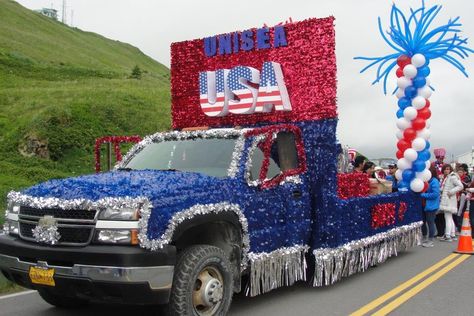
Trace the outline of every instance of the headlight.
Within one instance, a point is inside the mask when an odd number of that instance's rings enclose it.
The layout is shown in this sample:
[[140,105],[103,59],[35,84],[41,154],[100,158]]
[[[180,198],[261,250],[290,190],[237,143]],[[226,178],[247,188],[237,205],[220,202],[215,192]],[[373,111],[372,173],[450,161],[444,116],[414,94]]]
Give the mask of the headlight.
[[9,201],[7,209],[5,213],[5,222],[3,228],[4,233],[7,234],[14,235],[18,235],[19,233],[19,223],[18,221],[19,217],[20,206],[15,204]]
[[102,210],[99,215],[99,219],[104,220],[114,220],[125,221],[138,220],[138,210],[133,208],[123,208],[117,209],[111,208],[107,208],[103,210]]
[[96,236],[96,241],[100,243],[116,244],[120,244],[137,245],[138,243],[138,235],[137,230],[98,230]]

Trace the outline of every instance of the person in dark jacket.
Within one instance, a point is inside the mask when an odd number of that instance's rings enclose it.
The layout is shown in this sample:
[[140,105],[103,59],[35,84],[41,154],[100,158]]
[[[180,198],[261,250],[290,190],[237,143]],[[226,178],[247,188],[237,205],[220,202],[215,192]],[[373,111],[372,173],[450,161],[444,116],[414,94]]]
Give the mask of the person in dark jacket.
[[422,232],[424,240],[422,244],[423,247],[434,247],[435,222],[436,213],[439,208],[440,202],[440,184],[438,179],[438,175],[435,166],[431,166],[429,170],[431,171],[432,177],[429,182],[429,186],[426,192],[422,193],[421,197],[425,199],[425,204],[423,212],[423,221]]

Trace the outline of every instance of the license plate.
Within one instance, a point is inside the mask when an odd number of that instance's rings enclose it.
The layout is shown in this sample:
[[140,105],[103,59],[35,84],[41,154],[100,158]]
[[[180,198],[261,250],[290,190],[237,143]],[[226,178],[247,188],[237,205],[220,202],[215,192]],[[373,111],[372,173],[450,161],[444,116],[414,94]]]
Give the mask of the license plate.
[[32,283],[37,284],[50,286],[54,287],[55,286],[55,282],[53,277],[55,272],[53,268],[52,268],[30,267],[29,273],[29,277],[30,277]]

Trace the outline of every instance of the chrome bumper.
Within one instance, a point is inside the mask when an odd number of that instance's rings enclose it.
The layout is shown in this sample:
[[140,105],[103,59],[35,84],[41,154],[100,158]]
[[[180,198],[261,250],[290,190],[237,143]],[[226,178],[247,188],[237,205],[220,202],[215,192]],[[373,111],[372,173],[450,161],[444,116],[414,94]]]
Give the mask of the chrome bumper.
[[173,278],[174,266],[131,267],[123,267],[82,265],[78,264],[71,267],[47,265],[47,262],[41,261],[34,263],[22,261],[18,258],[0,254],[0,268],[5,269],[13,269],[28,273],[31,267],[54,268],[56,276],[63,276],[81,279],[88,279],[92,281],[99,281],[123,283],[148,283],[152,290],[160,290],[171,289]]

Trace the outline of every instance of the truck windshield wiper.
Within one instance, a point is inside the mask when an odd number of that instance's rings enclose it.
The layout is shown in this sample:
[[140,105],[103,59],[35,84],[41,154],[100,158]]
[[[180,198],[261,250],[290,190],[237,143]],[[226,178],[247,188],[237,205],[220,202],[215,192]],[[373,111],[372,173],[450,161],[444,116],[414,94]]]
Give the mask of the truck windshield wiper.
[[126,167],[122,167],[124,168],[119,168],[116,170],[121,171],[130,171],[134,170],[134,169]]

